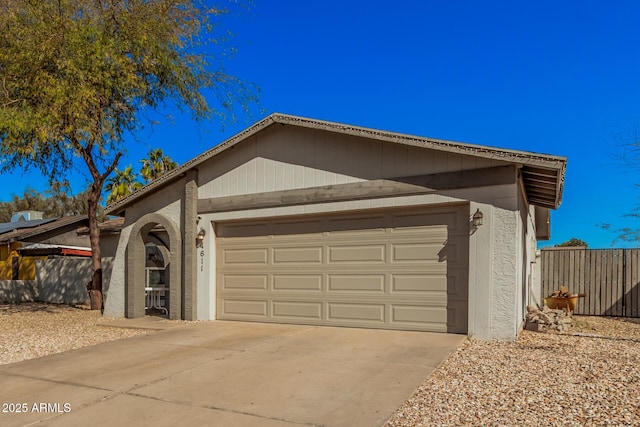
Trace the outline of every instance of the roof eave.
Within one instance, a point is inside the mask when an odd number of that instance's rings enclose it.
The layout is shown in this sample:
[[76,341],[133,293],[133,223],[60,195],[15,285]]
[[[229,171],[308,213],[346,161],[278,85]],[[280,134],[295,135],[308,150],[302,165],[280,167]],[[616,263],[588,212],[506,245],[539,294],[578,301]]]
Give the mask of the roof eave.
[[277,113],[273,113],[255,124],[192,159],[181,166],[155,180],[117,202],[106,207],[105,211],[106,215],[120,215],[139,198],[152,191],[179,179],[189,170],[208,160],[223,151],[233,146],[275,123],[286,125],[291,125],[340,133],[424,148],[474,156],[557,171],[559,175],[558,186],[553,204],[557,208],[560,203],[567,159],[565,157],[492,147],[416,136],[368,128]]
[[271,116],[276,123],[288,124],[358,136],[389,142],[400,143],[424,148],[428,148],[460,154],[467,154],[491,159],[556,169],[560,169],[562,164],[566,164],[567,157],[524,151],[498,148],[469,143],[424,137],[337,123],[283,114],[275,114]]

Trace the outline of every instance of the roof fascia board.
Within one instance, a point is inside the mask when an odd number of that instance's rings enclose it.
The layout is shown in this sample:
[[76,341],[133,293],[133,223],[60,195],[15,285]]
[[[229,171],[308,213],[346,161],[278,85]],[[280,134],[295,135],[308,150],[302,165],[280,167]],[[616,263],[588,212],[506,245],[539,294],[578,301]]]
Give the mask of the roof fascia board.
[[362,127],[282,114],[273,114],[273,120],[278,123],[296,125],[316,129],[331,131],[345,134],[424,148],[427,148],[459,154],[464,154],[504,161],[559,170],[566,161],[566,157],[515,150],[498,148],[474,144],[439,139],[429,138]]

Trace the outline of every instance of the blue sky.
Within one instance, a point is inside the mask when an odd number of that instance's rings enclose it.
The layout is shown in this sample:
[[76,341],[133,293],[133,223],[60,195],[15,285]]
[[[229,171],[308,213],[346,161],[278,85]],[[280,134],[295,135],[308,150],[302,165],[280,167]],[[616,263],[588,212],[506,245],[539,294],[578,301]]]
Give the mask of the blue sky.
[[[187,117],[176,114],[173,123],[164,123],[138,133],[127,147],[127,155],[119,166],[137,163],[150,148],[159,147],[181,164],[272,112],[279,112],[435,138],[566,156],[568,163],[563,203],[552,215],[552,239],[540,247],[578,237],[594,248],[609,247],[616,235],[597,226],[604,222],[619,227],[640,227],[637,222],[623,216],[640,203],[636,182],[640,183],[640,172],[618,158],[624,146],[640,136],[640,33],[636,24],[640,18],[640,1],[431,1],[324,0],[318,1],[255,0],[251,11],[226,17],[222,24],[236,35],[234,43],[239,52],[225,64],[229,73],[260,86],[263,112],[257,110],[252,117],[221,130],[219,122],[198,126]],[[35,171],[1,176],[0,200],[6,200],[29,185],[42,191],[47,185]],[[86,183],[78,171],[72,178],[73,191],[80,191]],[[617,246],[636,246],[618,241]]]

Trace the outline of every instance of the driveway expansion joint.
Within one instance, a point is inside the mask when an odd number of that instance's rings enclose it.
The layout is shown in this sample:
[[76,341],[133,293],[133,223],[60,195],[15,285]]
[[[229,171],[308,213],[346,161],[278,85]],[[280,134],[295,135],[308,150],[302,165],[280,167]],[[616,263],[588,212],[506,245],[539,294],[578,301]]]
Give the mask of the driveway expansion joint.
[[95,390],[111,392],[115,393],[119,393],[118,391],[107,388],[89,385],[87,384],[70,381],[66,381],[29,375],[17,373],[8,372],[3,370],[0,374],[7,375],[20,378],[24,378],[34,380],[69,386],[87,388]]
[[161,402],[183,405],[183,406],[194,407],[219,411],[254,417],[264,419],[286,422],[303,426],[316,427],[326,427],[321,424],[309,423],[294,421],[276,417],[270,417],[245,411],[241,411],[237,410],[209,405],[203,405],[185,402],[177,400],[162,398],[130,392],[125,392],[124,394],[135,397],[144,398]]

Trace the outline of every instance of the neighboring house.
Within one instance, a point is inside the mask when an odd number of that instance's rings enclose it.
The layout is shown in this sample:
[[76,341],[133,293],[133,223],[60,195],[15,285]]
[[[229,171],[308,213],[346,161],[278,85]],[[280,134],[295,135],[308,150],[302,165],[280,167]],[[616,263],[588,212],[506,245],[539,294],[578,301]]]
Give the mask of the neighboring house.
[[[38,253],[22,254],[22,248],[36,243],[49,245],[51,253],[58,252],[62,255],[70,254],[69,250],[62,251],[63,247],[86,249],[89,245],[88,237],[78,236],[77,230],[82,224],[87,222],[87,216],[71,216],[60,218],[25,220],[7,223],[0,223],[0,280],[35,280],[35,260],[51,254],[45,250]],[[57,252],[53,247],[59,248]],[[74,252],[75,256],[80,253]]]
[[463,333],[481,339],[515,339],[522,326],[526,307],[539,293],[535,289],[536,240],[549,238],[549,211],[560,205],[567,159],[563,157],[444,141],[275,113],[107,208],[107,214],[124,216],[110,282],[106,287],[105,316],[132,317],[145,316],[145,288],[150,277],[148,259],[155,259],[170,290],[168,307],[170,319],[215,319]]
[[[26,220],[0,224],[0,302],[44,301],[42,302],[77,304],[89,302],[86,286],[92,275],[91,252],[88,231],[88,219],[86,215],[82,215],[51,219]],[[103,279],[108,282],[111,270],[111,262],[117,245],[122,218],[99,223],[101,238],[101,252],[103,264]]]

